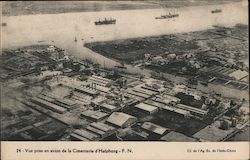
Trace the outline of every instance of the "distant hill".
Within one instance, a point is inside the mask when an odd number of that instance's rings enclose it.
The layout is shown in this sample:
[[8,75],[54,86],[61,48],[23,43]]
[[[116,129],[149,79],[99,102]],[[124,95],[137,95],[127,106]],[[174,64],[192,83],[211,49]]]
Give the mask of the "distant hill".
[[97,11],[118,10],[144,9],[164,8],[177,7],[189,6],[208,5],[228,3],[235,2],[239,2],[243,0],[185,0],[160,0],[158,1],[6,1],[2,2],[2,14],[5,16],[27,15],[30,14],[54,14],[58,13],[79,12]]

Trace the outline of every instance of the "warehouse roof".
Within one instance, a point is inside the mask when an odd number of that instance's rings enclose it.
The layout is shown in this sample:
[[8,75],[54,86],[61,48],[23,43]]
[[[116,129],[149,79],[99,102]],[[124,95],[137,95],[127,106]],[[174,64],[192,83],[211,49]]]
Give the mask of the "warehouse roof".
[[73,132],[74,133],[78,135],[81,136],[90,140],[94,140],[98,138],[99,136],[95,134],[85,130],[81,129],[78,129]]
[[133,116],[120,112],[115,112],[111,114],[107,120],[107,122],[114,124],[121,127],[122,126],[130,119],[134,119],[137,120],[137,118]]
[[94,127],[105,132],[112,131],[115,129],[115,128],[106,124],[99,122],[93,122],[95,123],[91,123],[90,126]]
[[135,106],[135,107],[146,111],[151,112],[157,110],[158,108],[148,104],[144,103],[140,103]]
[[84,111],[80,114],[87,117],[90,117],[94,119],[98,119],[106,117],[108,114],[100,111],[99,111],[88,110]]
[[46,106],[46,107],[50,107],[48,108],[56,110],[60,112],[65,112],[66,110],[66,109],[57,105],[52,103],[39,98],[35,97],[31,99],[33,100],[31,101],[37,102]]
[[194,138],[196,138],[204,140],[213,142],[218,141],[219,141],[225,137],[227,136],[225,135],[229,134],[225,131],[213,126],[208,126],[206,127],[193,135]]
[[120,107],[118,107],[105,103],[99,105],[102,106],[100,107],[110,110],[115,110],[119,108]]
[[179,142],[191,142],[196,141],[196,139],[189,137],[183,134],[177,132],[171,131],[171,132],[160,138],[160,140],[167,141],[172,142],[170,141]]
[[167,129],[161,126],[154,124],[150,122],[144,122],[142,126],[142,128],[152,132],[160,135],[164,134],[167,130]]
[[237,70],[228,75],[231,77],[233,77],[238,80],[239,80],[247,76],[248,74],[248,72],[246,71]]

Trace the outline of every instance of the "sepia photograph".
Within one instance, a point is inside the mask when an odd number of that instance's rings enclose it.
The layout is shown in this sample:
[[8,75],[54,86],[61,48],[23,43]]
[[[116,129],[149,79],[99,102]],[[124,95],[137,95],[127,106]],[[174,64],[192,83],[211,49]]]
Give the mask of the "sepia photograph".
[[165,143],[172,142],[249,142],[249,47],[248,0],[150,0],[140,1],[131,1],[7,1],[1,2],[1,42],[0,64],[1,104],[1,141],[88,141],[117,142],[117,146],[122,142],[149,142],[148,141]]

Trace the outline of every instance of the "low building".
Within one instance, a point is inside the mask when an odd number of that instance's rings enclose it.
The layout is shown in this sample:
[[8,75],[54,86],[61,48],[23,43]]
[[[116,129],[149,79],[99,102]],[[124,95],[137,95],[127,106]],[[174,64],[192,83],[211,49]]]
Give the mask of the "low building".
[[83,111],[80,116],[83,118],[85,118],[92,121],[98,122],[104,119],[108,116],[108,114],[103,112],[90,110],[85,110],[87,111]]
[[133,88],[133,91],[141,93],[146,94],[150,96],[154,95],[157,93],[152,91],[151,91],[140,88]]
[[170,132],[164,136],[160,138],[160,141],[175,142],[193,142],[197,141],[196,139],[189,137],[181,133],[176,132],[172,131]]
[[206,127],[193,135],[193,137],[199,139],[201,141],[217,142],[222,140],[229,134],[233,132],[233,130],[223,130],[218,128],[214,126],[208,126]]
[[74,133],[70,134],[70,139],[73,141],[90,141],[90,140],[79,135]]
[[66,98],[62,99],[56,99],[54,102],[54,103],[67,109],[68,110],[75,109],[77,107],[77,103],[75,101],[68,99],[64,99]]
[[145,103],[156,107],[161,108],[165,106],[165,104],[151,100],[152,99],[149,99],[143,102]]
[[97,85],[107,87],[105,86],[109,86],[114,82],[112,80],[98,76],[94,75],[92,76],[88,79],[89,84],[90,83],[92,83]]
[[144,98],[149,98],[150,96],[150,95],[143,93],[137,92],[130,90],[128,90],[127,93],[130,94],[135,95],[133,96],[138,96]]
[[195,116],[201,117],[201,118],[207,115],[208,111],[206,110],[204,110],[193,107],[181,104],[177,104],[176,107],[177,108],[185,110],[191,112],[189,113]]
[[91,123],[90,126],[97,129],[102,131],[109,135],[115,132],[116,129],[113,127],[109,125],[105,124],[101,122],[93,122],[95,123]]
[[97,90],[93,88],[89,87],[76,87],[75,90],[79,92],[83,93],[87,95],[93,96],[97,96],[100,92]]
[[99,135],[101,139],[105,138],[115,133],[116,129],[113,127],[108,125],[101,122],[95,122],[93,123],[92,123],[86,127],[86,131],[87,130],[94,133],[95,134]]
[[144,103],[140,103],[136,105],[135,104],[135,108],[136,108],[148,114],[152,114],[158,112],[158,108],[154,106]]
[[137,122],[137,118],[133,116],[120,112],[116,112],[112,113],[109,117],[106,122],[118,127],[123,128],[125,128],[133,125]]
[[150,132],[158,135],[162,135],[166,133],[168,130],[167,128],[160,126],[150,122],[144,122],[142,126],[141,127],[146,130]]
[[116,106],[105,103],[101,103],[103,104],[98,104],[95,106],[105,112],[111,113],[117,111],[118,111],[122,108],[120,106]]
[[32,102],[39,105],[40,106],[44,107],[58,113],[62,114],[66,112],[67,110],[64,108],[52,103],[36,97],[35,97],[31,99]]
[[93,133],[83,129],[78,129],[72,132],[77,135],[82,137],[91,141],[98,140],[100,138],[99,135]]

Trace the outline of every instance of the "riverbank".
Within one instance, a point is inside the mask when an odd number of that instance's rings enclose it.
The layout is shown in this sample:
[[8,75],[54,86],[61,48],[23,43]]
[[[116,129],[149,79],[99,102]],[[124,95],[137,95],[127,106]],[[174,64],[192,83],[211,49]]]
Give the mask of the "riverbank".
[[44,1],[34,1],[30,2],[20,1],[13,2],[7,1],[2,3],[3,13],[4,16],[31,15],[29,14],[56,14],[60,13],[81,12],[101,11],[122,10],[146,9],[166,8],[170,8],[194,6],[213,5],[229,3],[234,2],[241,2],[241,0],[231,0],[209,1],[194,1],[190,2],[189,0],[175,1],[169,0],[164,1],[52,1],[48,2]]

